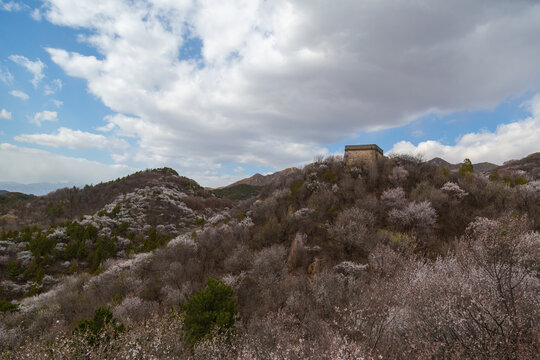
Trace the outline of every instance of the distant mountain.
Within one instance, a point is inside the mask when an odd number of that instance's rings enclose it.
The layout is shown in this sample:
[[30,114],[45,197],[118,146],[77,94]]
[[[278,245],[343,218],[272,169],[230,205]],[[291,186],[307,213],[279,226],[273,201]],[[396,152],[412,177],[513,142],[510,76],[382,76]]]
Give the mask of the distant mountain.
[[[459,171],[462,165],[461,163],[457,164],[452,164],[445,160],[437,157],[426,162],[435,166],[440,167],[444,166],[446,168],[450,171]],[[488,172],[498,167],[498,165],[492,163],[486,162],[480,162],[482,163],[473,164],[473,168],[475,172],[483,173]]]
[[255,186],[263,186],[267,185],[271,183],[278,178],[289,175],[296,172],[301,172],[297,167],[292,167],[270,174],[266,175],[262,175],[258,173],[248,178],[243,179],[229,185],[222,187],[223,188],[228,188],[233,187],[237,185],[244,184]]
[[473,164],[473,168],[475,172],[479,172],[484,173],[489,172],[498,167],[498,165],[492,163],[486,162],[480,162],[482,163]]
[[216,197],[234,200],[245,200],[257,196],[263,187],[282,177],[290,175],[296,172],[300,172],[300,170],[294,167],[292,167],[271,174],[265,175],[258,173],[250,177],[246,178],[225,186],[213,189],[209,189]]
[[441,158],[437,157],[428,161],[428,163],[434,165],[438,167],[445,166],[443,167],[449,168],[456,165],[454,165]]
[[[501,177],[513,178],[522,177],[529,181],[539,179],[540,177],[540,152],[536,152],[521,159],[507,161],[501,166],[488,162],[484,162],[473,164],[473,168],[475,172],[489,175],[496,172]],[[426,162],[437,167],[444,167],[452,172],[458,172],[462,164],[452,164],[440,158],[436,157]]]
[[0,190],[0,195],[3,195],[9,193],[9,191],[5,190]]
[[1,191],[13,192],[17,192],[39,196],[44,195],[61,188],[70,187],[76,186],[76,184],[70,183],[39,183],[25,184],[13,182],[0,182],[0,188],[5,189]]

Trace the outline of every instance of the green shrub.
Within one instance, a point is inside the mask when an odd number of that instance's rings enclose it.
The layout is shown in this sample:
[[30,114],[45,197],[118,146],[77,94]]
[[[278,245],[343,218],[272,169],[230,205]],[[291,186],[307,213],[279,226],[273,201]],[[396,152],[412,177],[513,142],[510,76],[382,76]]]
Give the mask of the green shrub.
[[525,178],[521,177],[517,177],[514,181],[514,183],[516,186],[521,185],[527,184],[528,182]]
[[194,225],[196,226],[200,226],[201,228],[205,226],[206,220],[205,221],[204,217],[199,217],[201,218],[196,218],[194,221]]
[[121,224],[118,228],[118,234],[123,234],[127,231],[129,227],[129,223],[125,221],[121,223]]
[[492,181],[496,181],[499,180],[499,175],[497,171],[495,171],[489,175],[489,179]]
[[164,245],[170,240],[170,236],[166,235],[160,235],[155,228],[151,228],[148,232],[147,236],[145,239],[144,238],[142,251],[147,252],[152,251],[157,248]]
[[328,209],[327,214],[332,219],[336,217],[338,213],[338,208],[337,210],[336,206],[333,205]]
[[78,270],[78,265],[77,261],[73,261],[69,267],[68,272],[68,274],[75,274]]
[[[79,322],[73,333],[78,333],[84,335],[89,345],[96,345],[101,340],[108,341],[112,335],[112,337],[116,337],[119,333],[125,330],[124,324],[119,323],[114,318],[108,307],[100,307],[95,310],[93,319],[87,319]],[[107,330],[109,333],[104,335]]]
[[46,207],[46,213],[52,217],[52,218],[56,218],[62,216],[64,212],[64,210],[61,204],[53,205],[52,203],[48,203]]
[[471,174],[474,172],[473,165],[470,159],[466,158],[463,163],[459,171],[459,174],[462,176],[466,176],[467,174]]
[[103,240],[99,239],[94,250],[88,255],[88,259],[90,267],[90,273],[95,274],[96,274],[101,264],[106,257],[105,253],[104,253],[102,241]]
[[117,204],[110,213],[107,213],[106,215],[111,218],[114,219],[119,212],[120,212],[121,208],[120,204]]
[[294,202],[298,199],[298,197],[300,190],[302,186],[302,181],[298,180],[299,181],[295,181],[290,187],[290,192],[289,201]]
[[5,300],[0,299],[0,313],[15,312],[19,311],[18,305]]
[[23,275],[26,280],[32,279],[35,283],[41,284],[41,280],[42,280],[44,276],[44,272],[43,267],[41,263],[38,258],[34,258],[28,265],[25,270],[24,269]]
[[332,170],[328,169],[323,175],[323,177],[324,181],[332,183],[336,183],[338,179],[338,177],[337,173]]
[[449,177],[450,173],[448,169],[446,167],[442,166],[440,169],[441,172],[444,177],[447,178]]
[[209,279],[206,283],[206,287],[190,297],[186,303],[180,303],[180,308],[184,316],[184,323],[183,327],[187,345],[191,347],[200,340],[210,335],[214,332],[222,332],[233,327],[237,314],[237,303],[233,296],[233,289],[220,280],[214,279]]
[[7,273],[8,277],[13,278],[15,278],[22,273],[23,273],[24,270],[17,261],[13,261],[7,264]]
[[56,244],[56,240],[53,238],[47,238],[43,233],[39,233],[39,234],[29,241],[28,248],[32,253],[35,258],[39,258],[47,255],[51,253],[54,248]]

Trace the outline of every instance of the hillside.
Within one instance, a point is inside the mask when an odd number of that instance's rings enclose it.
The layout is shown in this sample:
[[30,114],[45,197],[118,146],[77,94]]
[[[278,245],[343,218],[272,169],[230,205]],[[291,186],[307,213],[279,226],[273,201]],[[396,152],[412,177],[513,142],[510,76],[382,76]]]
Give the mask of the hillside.
[[225,198],[238,201],[239,200],[245,200],[250,198],[255,197],[261,192],[262,186],[258,186],[240,183],[242,184],[232,185],[222,188],[212,190],[212,193],[219,198]]
[[165,168],[141,172],[110,182],[83,188],[62,189],[41,198],[18,193],[10,193],[0,196],[0,227],[2,225],[0,254],[4,268],[0,275],[2,283],[2,297],[9,299],[35,294],[50,288],[61,276],[81,271],[98,272],[102,263],[107,259],[124,258],[131,253],[147,252],[165,244],[172,238],[192,230],[197,222],[204,222],[232,204],[228,201],[215,198],[192,180],[180,176],[170,169]]
[[530,177],[536,178],[540,177],[540,152],[536,152],[538,153],[531,154],[524,158],[519,160],[511,160],[506,162],[501,166],[496,169],[499,172],[522,172]]
[[[139,189],[164,187],[212,202],[213,195],[198,184],[193,180],[178,175],[173,169],[167,168],[141,171],[116,180],[91,186],[67,188],[57,190],[44,196],[33,197],[26,202],[21,202],[16,205],[5,206],[0,202],[0,215],[9,212],[13,218],[10,222],[0,222],[0,230],[13,230],[25,226],[37,225],[42,227],[60,223],[86,215],[97,212],[120,195],[137,191]],[[148,219],[150,224],[155,221]]]
[[12,206],[18,202],[25,201],[35,198],[34,197],[33,195],[29,195],[17,192],[9,192],[5,191],[4,193],[0,192],[0,206]]
[[[16,216],[18,231],[4,232],[0,243],[3,313],[0,317],[0,353],[5,358],[42,358],[48,353],[56,359],[132,358],[134,346],[140,358],[179,359],[286,359],[426,359],[430,358],[533,359],[540,345],[540,307],[536,298],[540,287],[540,182],[536,172],[535,157],[507,169],[510,180],[469,171],[449,171],[445,165],[399,156],[368,165],[347,166],[341,157],[329,157],[283,174],[261,188],[258,197],[239,202],[216,198],[193,182],[166,168],[139,173],[116,181],[82,189],[64,189],[46,197],[29,200],[26,206],[4,207],[2,214]],[[191,348],[184,304],[206,286],[208,278],[221,279],[223,292],[230,290],[238,311],[233,331],[214,331]],[[99,333],[107,342],[73,331],[85,319],[87,325],[106,306],[116,321],[126,326],[121,333],[108,328]],[[61,208],[57,217],[46,218],[48,203]],[[19,228],[37,219],[40,226]],[[38,210],[23,212],[36,203]]]

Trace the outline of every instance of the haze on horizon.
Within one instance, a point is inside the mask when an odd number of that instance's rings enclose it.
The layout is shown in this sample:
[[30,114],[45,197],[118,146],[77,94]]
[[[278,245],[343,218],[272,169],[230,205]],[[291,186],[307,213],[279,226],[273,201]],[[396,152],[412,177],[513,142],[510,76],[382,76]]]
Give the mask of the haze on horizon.
[[378,1],[342,1],[339,7],[328,1],[255,1],[85,0],[1,1],[0,9],[0,182],[89,184],[109,180],[141,169],[168,166],[206,186],[222,186],[258,172],[265,173],[311,162],[316,155],[342,154],[344,144],[377,143],[384,151],[422,154],[426,160],[437,156],[456,164],[468,156],[474,162],[490,161],[497,164],[540,151],[540,4],[528,1]]

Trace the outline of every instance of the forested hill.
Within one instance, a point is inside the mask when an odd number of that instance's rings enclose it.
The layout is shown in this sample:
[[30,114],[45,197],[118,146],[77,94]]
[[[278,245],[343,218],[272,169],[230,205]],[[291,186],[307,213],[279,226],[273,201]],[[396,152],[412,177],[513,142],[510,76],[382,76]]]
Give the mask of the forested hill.
[[47,291],[65,275],[82,272],[98,273],[103,262],[109,259],[122,259],[136,253],[147,252],[164,245],[172,238],[190,231],[222,211],[233,206],[231,201],[217,198],[190,179],[179,176],[173,169],[164,168],[144,171],[113,181],[83,188],[69,188],[58,190],[45,196],[39,197],[17,193],[8,193],[0,196],[0,283],[0,299],[14,299]]
[[0,215],[11,214],[8,218],[0,219],[0,230],[13,230],[30,225],[48,226],[52,224],[59,223],[98,211],[115,199],[119,195],[133,192],[148,187],[164,187],[202,198],[209,198],[214,196],[205,190],[195,181],[177,174],[175,170],[167,168],[149,170],[140,171],[128,176],[111,181],[94,185],[87,185],[81,189],[76,187],[59,189],[44,196],[36,197],[30,196],[20,197],[15,201],[6,202],[0,201]]
[[[486,173],[474,172],[472,164],[465,162],[455,171],[405,155],[353,166],[345,164],[341,157],[328,157],[291,172],[262,187],[257,197],[237,202],[216,198],[190,180],[164,169],[132,175],[139,181],[127,190],[115,189],[113,182],[86,189],[61,191],[47,200],[69,212],[68,195],[102,188],[103,199],[92,202],[93,213],[61,222],[59,217],[41,220],[52,224],[3,233],[0,248],[1,283],[0,352],[6,358],[43,358],[74,359],[132,358],[134,346],[140,358],[179,359],[287,359],[532,359],[538,355],[540,326],[540,183],[534,158]],[[127,186],[124,178],[116,187]],[[24,216],[20,207],[13,214]],[[106,191],[117,191],[114,199]]]

